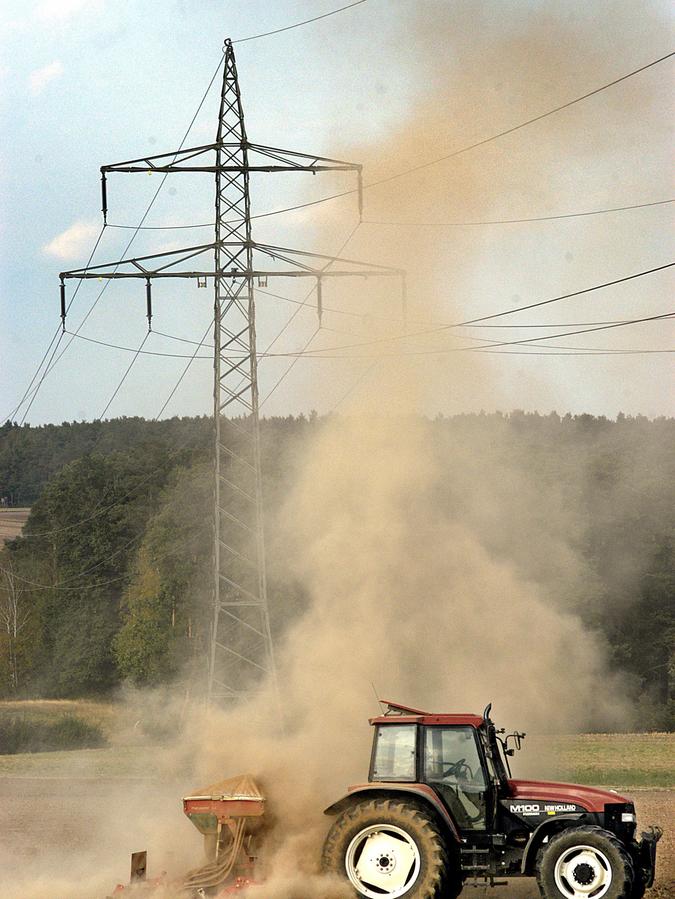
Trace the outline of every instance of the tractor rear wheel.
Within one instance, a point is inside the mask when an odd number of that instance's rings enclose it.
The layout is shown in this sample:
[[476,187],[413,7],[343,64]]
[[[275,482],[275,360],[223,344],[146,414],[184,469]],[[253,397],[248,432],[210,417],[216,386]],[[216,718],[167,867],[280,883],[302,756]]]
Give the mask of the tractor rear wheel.
[[632,861],[622,844],[613,833],[593,824],[565,829],[540,848],[537,858],[537,881],[543,899],[629,899],[633,896],[634,872]]
[[447,846],[433,818],[422,806],[392,799],[371,799],[353,803],[337,817],[328,834],[323,848],[322,865],[325,871],[347,878],[358,896],[368,899],[435,899],[439,897],[454,899],[462,890],[462,881],[458,873],[451,872]]

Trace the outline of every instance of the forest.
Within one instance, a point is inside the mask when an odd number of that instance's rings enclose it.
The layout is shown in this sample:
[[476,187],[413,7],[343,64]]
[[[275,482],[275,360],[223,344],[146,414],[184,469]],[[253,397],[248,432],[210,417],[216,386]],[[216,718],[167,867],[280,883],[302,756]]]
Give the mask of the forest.
[[[126,418],[33,427],[7,422],[0,430],[0,497],[32,508],[24,533],[0,550],[0,696],[5,698],[108,697],[124,682],[151,686],[202,678],[211,612],[212,422],[207,418],[176,418],[158,422]],[[487,550],[539,587],[551,603],[577,614],[607,649],[611,667],[627,676],[643,729],[672,730],[674,721],[675,568],[673,555],[675,503],[675,419],[618,416],[616,420],[587,415],[481,414],[440,417],[424,422],[439,473],[437,489],[449,513],[479,534]],[[275,516],[287,493],[295,462],[325,425],[326,419],[314,415],[268,419],[261,423],[271,619],[277,641],[309,601],[302,586],[285,566],[283,540],[275,539]]]

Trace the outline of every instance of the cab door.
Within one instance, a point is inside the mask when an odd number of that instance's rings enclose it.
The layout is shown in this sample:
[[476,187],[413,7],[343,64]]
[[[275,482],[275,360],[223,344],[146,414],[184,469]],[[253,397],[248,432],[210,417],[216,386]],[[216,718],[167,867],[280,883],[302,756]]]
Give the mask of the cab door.
[[460,725],[444,726],[439,725],[425,727],[423,743],[423,774],[425,782],[432,786],[444,801],[461,831],[468,832],[485,832],[490,823],[487,798],[489,786],[474,727]]

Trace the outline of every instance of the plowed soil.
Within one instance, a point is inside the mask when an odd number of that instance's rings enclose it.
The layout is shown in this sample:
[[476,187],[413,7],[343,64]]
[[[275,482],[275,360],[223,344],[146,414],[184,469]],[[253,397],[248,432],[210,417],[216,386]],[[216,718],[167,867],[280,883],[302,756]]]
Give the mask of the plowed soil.
[[16,538],[21,532],[30,512],[30,508],[12,508],[0,507],[0,545],[5,542]]
[[[48,899],[70,899],[71,895],[101,897],[127,875],[128,854],[132,849],[149,848],[150,874],[153,864],[162,854],[161,841],[180,839],[184,844],[186,858],[194,864],[200,849],[199,836],[182,816],[179,793],[158,795],[157,785],[145,779],[120,777],[52,777],[6,776],[0,779],[0,833],[2,837],[0,868],[3,872],[2,899],[26,899],[28,895]],[[657,822],[665,833],[658,850],[657,883],[647,894],[651,899],[675,897],[675,790],[626,790],[636,801],[640,827]],[[530,880],[512,882],[500,890],[466,889],[466,893],[474,897],[489,896],[499,899],[535,899],[539,895],[534,883]],[[83,883],[97,871],[103,891],[99,891],[99,881],[93,877],[90,895]],[[104,822],[114,821],[120,826],[113,833]],[[40,885],[26,891],[34,876]],[[65,885],[70,882],[77,886],[70,892]],[[301,896],[289,895],[286,899],[306,899]]]

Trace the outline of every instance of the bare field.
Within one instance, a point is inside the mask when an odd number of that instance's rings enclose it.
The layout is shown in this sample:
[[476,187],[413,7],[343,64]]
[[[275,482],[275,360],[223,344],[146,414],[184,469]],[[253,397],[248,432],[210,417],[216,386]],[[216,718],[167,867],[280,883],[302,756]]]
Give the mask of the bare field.
[[[46,899],[68,899],[71,895],[56,884],[66,884],[71,876],[80,885],[87,876],[93,877],[91,899],[101,898],[128,875],[128,859],[131,851],[148,847],[150,873],[155,874],[165,867],[176,870],[192,866],[199,860],[201,849],[200,837],[181,813],[181,790],[177,784],[173,798],[148,779],[116,777],[6,777],[0,778],[0,831],[3,835],[2,867],[11,859],[14,870],[22,870],[29,884],[33,875],[47,880],[35,894],[1,890],[4,899],[24,899],[31,894]],[[675,791],[667,790],[633,790],[641,825],[659,822],[666,832],[659,846],[657,884],[646,894],[653,899],[675,896],[675,858],[672,822],[675,814]],[[536,899],[539,894],[533,881],[512,882],[500,891],[472,889],[470,895],[510,899]],[[305,899],[299,895],[287,899]],[[77,891],[77,897],[88,895]]]
[[[158,747],[118,745],[106,749],[0,756],[0,869],[16,872],[18,887],[0,888],[3,899],[61,899],[102,897],[127,876],[129,852],[147,847],[150,872],[186,870],[200,860],[201,838],[181,813],[181,796],[195,784],[180,779],[172,768],[171,754]],[[675,790],[656,786],[636,787],[615,776],[623,770],[630,779],[661,781],[673,757],[674,735],[666,734],[588,735],[559,738],[538,738],[530,742],[530,758],[523,756],[529,776],[535,758],[550,776],[555,767],[555,775],[587,772],[586,782],[611,785],[623,789],[635,798],[641,828],[653,823],[661,825],[665,834],[659,846],[657,884],[647,895],[652,899],[675,897]],[[512,881],[502,890],[467,889],[469,895],[512,899],[536,899],[538,892],[533,882]],[[105,720],[105,712],[92,704],[84,706],[87,714]],[[79,713],[77,708],[58,706],[49,709]],[[76,892],[64,885],[77,882]],[[549,758],[555,747],[555,764]],[[300,894],[287,899],[305,899]]]
[[20,534],[26,522],[30,512],[30,508],[0,508],[0,544],[12,540]]
[[[182,780],[175,769],[176,757],[169,747],[149,744],[142,730],[153,722],[138,719],[128,704],[62,700],[0,702],[0,714],[19,713],[34,720],[72,714],[100,727],[109,743],[107,748],[0,756],[0,871],[12,864],[14,886],[3,885],[0,894],[9,898],[61,899],[102,897],[127,876],[129,852],[148,848],[151,874],[166,868],[176,873],[200,861],[201,838],[182,815],[180,797],[195,784]],[[641,827],[657,822],[666,832],[659,848],[658,882],[649,895],[659,899],[675,895],[675,859],[672,823],[675,811],[672,759],[675,755],[675,734],[605,734],[527,738],[524,751],[516,760],[516,773],[523,776],[546,777],[624,788],[635,796]],[[470,890],[476,896],[502,895],[516,899],[537,899],[535,883],[512,881],[502,891]],[[72,893],[70,883],[77,883],[77,891]]]

